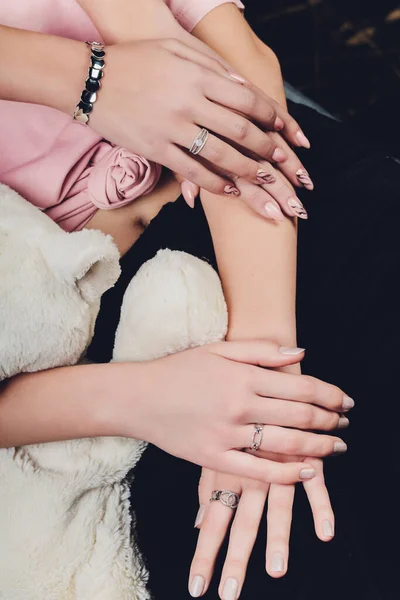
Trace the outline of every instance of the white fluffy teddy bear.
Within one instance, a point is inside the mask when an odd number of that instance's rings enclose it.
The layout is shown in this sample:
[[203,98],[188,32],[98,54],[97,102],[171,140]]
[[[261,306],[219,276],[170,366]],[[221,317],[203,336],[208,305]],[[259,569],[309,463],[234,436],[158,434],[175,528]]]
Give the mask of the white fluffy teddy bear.
[[[138,440],[112,437],[101,437],[4,449],[0,449],[0,600],[144,600],[150,598],[146,586],[147,577],[133,538],[129,505],[130,490],[124,478],[140,457],[146,444]],[[118,252],[111,239],[96,231],[83,231],[70,234],[63,232],[49,218],[8,188],[0,185],[0,381],[18,374],[78,363],[91,339],[102,293],[113,286],[119,275]],[[219,277],[208,264],[185,253],[165,250],[143,265],[130,284],[124,297],[113,357],[113,361],[148,360],[191,347],[223,339],[227,328],[227,312]]]

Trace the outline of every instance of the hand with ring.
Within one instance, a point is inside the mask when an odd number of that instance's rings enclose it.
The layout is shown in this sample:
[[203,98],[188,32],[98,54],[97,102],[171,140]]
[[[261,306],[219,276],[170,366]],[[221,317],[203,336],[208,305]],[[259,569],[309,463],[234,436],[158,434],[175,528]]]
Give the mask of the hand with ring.
[[[239,598],[246,574],[246,570],[264,512],[265,504],[268,499],[267,516],[266,571],[272,577],[278,578],[284,576],[288,569],[289,543],[295,486],[264,483],[245,478],[239,478],[203,469],[199,485],[199,500],[200,506],[195,525],[200,530],[196,549],[191,566],[189,578],[189,592],[192,597],[200,597],[207,591],[213,574],[216,559],[231,524],[228,548],[219,584],[219,597],[224,600],[235,600]],[[323,474],[323,463],[321,459],[307,458],[307,463],[312,464],[317,474],[314,479],[303,483],[313,514],[316,534],[321,541],[329,542],[334,536],[334,516]],[[298,457],[282,457],[283,460],[298,460]]]

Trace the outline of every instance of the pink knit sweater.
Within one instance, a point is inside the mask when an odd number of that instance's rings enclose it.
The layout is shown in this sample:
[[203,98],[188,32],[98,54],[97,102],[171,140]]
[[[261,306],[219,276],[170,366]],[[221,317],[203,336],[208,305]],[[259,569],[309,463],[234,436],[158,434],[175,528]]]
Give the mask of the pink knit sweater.
[[[43,210],[65,230],[70,231],[82,228],[98,209],[111,209],[122,206],[151,191],[157,183],[161,172],[160,166],[121,148],[110,145],[91,130],[76,123],[70,117],[50,108],[29,104],[0,101],[0,181],[15,189],[28,200]],[[83,41],[88,39],[99,40],[100,36],[90,19],[75,0],[0,0],[0,24],[45,33],[49,33]],[[165,0],[180,23],[189,31],[210,11],[217,6],[231,1],[243,8],[241,0]]]

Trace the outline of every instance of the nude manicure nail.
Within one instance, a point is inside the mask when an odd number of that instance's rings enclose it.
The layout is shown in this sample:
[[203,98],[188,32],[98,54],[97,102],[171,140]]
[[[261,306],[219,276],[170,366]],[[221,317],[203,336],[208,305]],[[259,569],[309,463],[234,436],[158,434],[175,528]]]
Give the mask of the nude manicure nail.
[[202,595],[205,585],[205,581],[203,577],[198,575],[192,579],[189,590],[190,595],[195,598],[199,597]]
[[354,400],[350,397],[346,395],[344,395],[342,407],[345,410],[349,410],[353,408],[355,404]]
[[308,149],[312,146],[311,145],[308,139],[300,129],[296,134],[296,137],[301,146],[302,146]]
[[238,588],[238,583],[236,579],[232,578],[228,578],[225,583],[223,588],[222,595],[222,600],[236,600],[237,596]]
[[287,156],[284,151],[280,148],[276,148],[273,153],[272,156],[272,160],[276,162],[282,162],[286,160],[287,158]]
[[335,442],[334,445],[334,452],[337,453],[343,453],[347,451],[347,444],[341,441],[342,442]]
[[228,74],[230,78],[239,83],[243,85],[250,83],[245,78],[238,74],[234,72],[229,72]]
[[194,526],[195,528],[200,526],[201,525],[204,515],[205,511],[205,507],[204,505],[200,505],[200,506],[197,513]]
[[272,184],[276,182],[276,178],[270,173],[267,171],[263,169],[259,169],[257,172],[257,179],[260,183],[265,184],[265,183]]
[[279,117],[276,117],[276,119],[274,125],[275,130],[281,131],[284,127],[284,123],[283,120]]
[[334,535],[334,531],[332,523],[328,520],[324,520],[322,524],[322,531],[324,536],[327,537],[333,537]]
[[270,571],[273,572],[283,572],[284,570],[284,558],[282,554],[280,553],[274,553],[272,556],[271,560]]
[[308,173],[305,169],[299,169],[296,173],[297,178],[302,185],[308,190],[312,190],[314,189],[314,185]]
[[311,479],[316,476],[316,472],[314,469],[310,468],[306,468],[301,470],[299,475],[301,480],[307,480]]
[[298,355],[304,352],[305,350],[304,348],[290,347],[280,347],[279,352],[286,355],[294,355],[292,356]]
[[292,197],[287,200],[288,205],[292,210],[295,216],[304,220],[308,219],[308,214],[301,201],[296,197]]
[[343,416],[342,415],[339,419],[338,423],[338,427],[339,429],[343,428],[347,428],[348,427],[350,423],[348,418]]
[[280,208],[271,201],[269,201],[264,205],[264,209],[266,214],[270,219],[278,221],[284,221],[284,216]]
[[181,185],[181,190],[187,204],[192,208],[194,208],[195,202],[195,197],[197,196],[198,192],[198,186],[189,181],[184,181]]
[[224,189],[224,193],[227,195],[232,195],[236,197],[241,195],[239,189],[232,185],[226,185]]

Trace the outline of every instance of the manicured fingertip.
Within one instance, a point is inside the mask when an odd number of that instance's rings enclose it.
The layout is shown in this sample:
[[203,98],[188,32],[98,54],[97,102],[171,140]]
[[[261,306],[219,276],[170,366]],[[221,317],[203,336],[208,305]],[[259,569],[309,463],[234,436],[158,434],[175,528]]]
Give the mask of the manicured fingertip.
[[283,554],[279,552],[275,552],[272,556],[269,565],[269,569],[267,566],[267,572],[273,577],[280,577],[284,575],[286,571],[285,566],[285,562]]
[[286,161],[288,157],[287,156],[285,152],[280,148],[276,148],[273,153],[272,156],[272,160],[278,163]]
[[228,578],[227,578],[224,584],[221,595],[221,600],[236,600],[237,598],[239,588],[239,584],[237,580],[234,578],[230,577]]
[[300,129],[296,134],[296,138],[298,142],[300,145],[301,146],[307,149],[309,149],[311,146],[310,142],[308,139]]
[[186,202],[190,208],[194,208],[195,203],[195,199],[199,193],[199,187],[195,184],[186,180],[181,183],[181,191],[184,198]]
[[279,117],[276,117],[274,125],[275,130],[280,131],[284,129],[284,124],[283,120]]
[[354,400],[350,397],[346,395],[345,394],[343,398],[342,408],[346,411],[352,409],[355,405],[355,404]]
[[189,592],[191,596],[192,597],[197,598],[201,596],[203,594],[205,586],[205,581],[203,577],[198,575],[197,575],[192,578],[192,579],[189,586]]
[[205,512],[205,507],[204,505],[200,505],[200,506],[197,513],[195,521],[194,528],[199,528],[203,520]]
[[330,520],[326,519],[322,522],[322,532],[323,538],[320,538],[329,541],[334,537],[334,528],[333,524]]
[[316,476],[316,472],[315,469],[311,468],[304,468],[300,471],[299,476],[300,480],[304,480],[303,481],[312,479]]
[[264,206],[264,211],[267,217],[268,218],[272,220],[283,222],[285,218],[279,206],[276,202],[268,201]]
[[229,72],[228,75],[230,78],[239,83],[243,85],[246,85],[250,83],[249,81],[240,75],[235,72]]
[[282,354],[292,356],[296,356],[305,352],[305,348],[289,347],[283,347],[283,346],[279,348],[279,352]]

